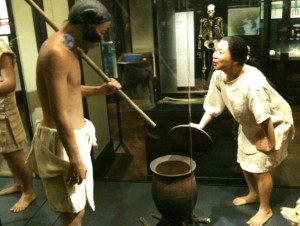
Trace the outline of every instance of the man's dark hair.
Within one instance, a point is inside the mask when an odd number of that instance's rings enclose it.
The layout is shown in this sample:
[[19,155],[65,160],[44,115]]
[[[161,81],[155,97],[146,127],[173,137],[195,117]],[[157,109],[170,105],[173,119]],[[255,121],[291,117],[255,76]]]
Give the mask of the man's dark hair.
[[86,25],[98,25],[108,21],[111,21],[111,16],[105,6],[98,1],[96,0],[78,0],[71,8],[69,13],[69,17],[68,18],[69,22],[75,25],[81,24]]
[[244,65],[247,60],[248,49],[246,44],[244,40],[240,37],[236,36],[228,36],[220,39],[228,42],[228,48],[231,54],[231,57],[233,61],[237,61],[240,65]]

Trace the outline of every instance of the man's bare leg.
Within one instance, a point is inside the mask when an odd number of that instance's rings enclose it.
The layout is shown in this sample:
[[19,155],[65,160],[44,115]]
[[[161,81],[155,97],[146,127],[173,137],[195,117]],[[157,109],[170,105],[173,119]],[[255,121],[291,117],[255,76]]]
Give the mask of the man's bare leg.
[[259,195],[258,190],[257,183],[253,175],[253,174],[250,173],[243,170],[243,172],[247,185],[248,185],[249,193],[245,196],[238,197],[233,200],[233,204],[237,206],[242,205],[259,202]]
[[273,187],[273,180],[271,175],[268,171],[267,173],[255,174],[254,173],[254,178],[255,176],[257,182],[260,200],[260,203],[258,212],[248,221],[246,223],[251,226],[261,226],[263,225],[271,218],[272,214],[272,210],[270,206],[270,200],[271,194]]
[[6,189],[6,194],[8,194],[8,192],[12,193],[13,191],[18,192],[18,191],[22,192],[21,198],[10,208],[10,211],[15,212],[20,212],[26,209],[36,198],[36,196],[32,188],[32,173],[29,168],[25,165],[26,156],[23,150],[19,150],[11,153],[4,154],[4,156],[13,175],[15,179],[15,184],[12,186]]
[[82,225],[82,221],[85,211],[86,210],[83,210],[77,213],[62,213],[60,214],[61,224],[63,226],[80,226]]

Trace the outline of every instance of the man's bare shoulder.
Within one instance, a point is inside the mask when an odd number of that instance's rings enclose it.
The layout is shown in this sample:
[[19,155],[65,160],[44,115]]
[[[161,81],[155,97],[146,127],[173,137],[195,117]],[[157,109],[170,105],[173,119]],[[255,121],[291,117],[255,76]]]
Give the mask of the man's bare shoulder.
[[63,45],[59,39],[51,37],[45,41],[41,47],[39,53],[37,64],[37,77],[41,78],[43,77],[48,79],[52,79],[63,78],[69,75],[72,70],[72,65],[74,65],[74,54]]
[[70,56],[70,52],[59,39],[58,37],[51,37],[44,42],[40,49],[39,54],[39,59],[40,63],[45,62],[45,61],[49,63],[54,62],[58,63],[62,63],[66,61]]

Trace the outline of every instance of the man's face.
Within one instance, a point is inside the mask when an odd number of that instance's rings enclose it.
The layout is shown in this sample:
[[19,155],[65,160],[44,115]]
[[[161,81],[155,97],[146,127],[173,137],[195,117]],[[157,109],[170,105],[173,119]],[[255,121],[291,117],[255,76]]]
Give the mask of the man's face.
[[230,52],[228,46],[228,42],[223,40],[221,40],[218,44],[214,51],[213,56],[213,65],[215,70],[223,70],[232,67],[233,63]]
[[97,32],[100,36],[103,41],[104,37],[104,36],[106,32],[107,32],[111,25],[111,22],[110,21],[106,21],[108,22],[104,22],[103,24],[97,26],[96,29]]
[[[110,21],[106,21],[108,22],[105,22],[101,24],[96,26],[95,28],[97,33],[101,38],[102,41],[104,38],[104,36],[107,31],[110,27],[111,26],[111,22]],[[87,50],[98,46],[100,42],[85,42],[85,48],[84,46],[85,51],[89,51]]]

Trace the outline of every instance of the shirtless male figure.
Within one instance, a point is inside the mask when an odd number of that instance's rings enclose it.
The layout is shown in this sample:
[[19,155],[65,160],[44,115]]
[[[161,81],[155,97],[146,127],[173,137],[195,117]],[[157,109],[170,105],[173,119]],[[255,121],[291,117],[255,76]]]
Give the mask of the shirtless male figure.
[[[121,88],[120,83],[113,79],[106,83],[99,86],[87,86],[81,85],[81,78],[79,57],[76,47],[80,48],[86,52],[91,48],[98,46],[105,33],[111,25],[111,16],[105,7],[98,0],[80,0],[75,3],[69,13],[68,21],[65,26],[49,37],[43,44],[40,50],[37,64],[36,77],[37,90],[43,113],[43,118],[37,126],[30,154],[26,163],[41,177],[51,211],[60,212],[61,225],[81,225],[84,214],[86,201],[88,201],[92,209],[94,209],[92,168],[90,156],[91,145],[95,142],[95,129],[90,121],[84,119],[82,98],[97,95],[109,95]],[[51,166],[45,169],[44,165]]]

